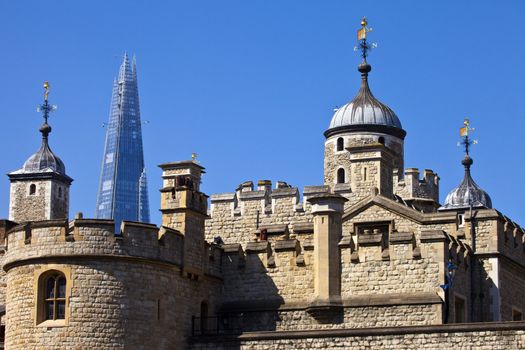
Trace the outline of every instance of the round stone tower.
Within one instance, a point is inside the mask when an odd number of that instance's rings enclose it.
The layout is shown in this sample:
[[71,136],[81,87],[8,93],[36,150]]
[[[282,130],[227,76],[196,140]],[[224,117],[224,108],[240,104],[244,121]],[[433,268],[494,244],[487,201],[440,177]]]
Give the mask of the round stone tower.
[[[174,220],[163,219],[166,228],[149,224],[123,221],[116,232],[114,220],[85,219],[79,214],[72,222],[67,219],[67,201],[51,194],[56,183],[65,186],[72,181],[65,174],[64,163],[49,150],[47,139],[50,129],[46,121],[41,129],[44,137],[42,148],[26,162],[20,171],[9,174],[12,184],[12,214],[6,239],[6,252],[2,259],[6,285],[6,349],[176,349],[183,348],[187,337],[191,335],[192,317],[201,314],[203,302],[212,310],[219,283],[213,278],[215,290],[209,285],[203,265],[208,249],[204,241],[204,220],[207,210],[206,196],[197,190],[202,166],[190,166],[197,185],[184,183],[164,189],[163,198],[169,207],[166,214]],[[55,202],[63,203],[61,211],[54,211]],[[179,164],[176,171],[183,172],[189,170]],[[32,184],[36,184],[36,198],[31,189]],[[38,215],[30,211],[33,206]]]
[[[371,67],[366,61],[367,51],[370,47],[366,40],[366,31],[365,36],[360,42],[360,47],[363,51],[363,61],[358,67],[361,77],[361,85],[356,97],[352,101],[337,109],[331,120],[329,127],[325,132],[324,181],[325,185],[331,186],[335,192],[341,193],[350,199],[350,204],[370,194],[370,189],[377,188],[382,195],[393,195],[393,171],[398,168],[400,174],[403,174],[404,140],[406,133],[403,129],[400,121],[394,111],[374,97],[369,87],[368,78]],[[365,31],[366,21],[363,26]]]

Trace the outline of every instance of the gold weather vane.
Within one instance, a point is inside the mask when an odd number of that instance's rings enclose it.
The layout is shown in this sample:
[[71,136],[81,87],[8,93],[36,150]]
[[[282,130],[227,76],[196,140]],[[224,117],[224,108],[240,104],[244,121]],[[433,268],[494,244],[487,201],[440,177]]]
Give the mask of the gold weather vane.
[[46,101],[48,100],[49,90],[50,86],[48,81],[45,81],[43,85],[43,86],[45,90],[44,96],[44,100]]
[[193,152],[191,155],[192,161],[195,162],[196,162],[197,156],[198,156],[197,153]]
[[367,33],[372,31],[373,29],[368,27],[368,23],[366,17],[363,17],[361,21],[361,26],[363,27],[359,29],[357,33],[358,39],[358,40],[362,40],[366,39],[367,35]]
[[361,21],[361,28],[357,31],[358,45],[354,47],[354,51],[361,51],[361,55],[365,63],[366,59],[370,50],[377,47],[377,43],[371,43],[367,42],[367,34],[373,30],[372,28],[368,27],[368,22],[366,18],[367,17],[363,17]]
[[469,134],[475,130],[474,128],[470,127],[470,121],[468,117],[467,116],[464,120],[463,124],[464,126],[460,128],[460,136],[462,140],[458,142],[458,146],[463,145],[465,146],[465,149],[466,155],[469,155],[469,147],[474,144],[478,144],[478,140],[473,140],[469,138]]
[[53,112],[57,109],[56,105],[50,105],[48,102],[48,98],[50,87],[49,81],[45,81],[43,85],[44,89],[45,89],[44,96],[44,103],[37,108],[37,112],[42,112],[45,120],[45,124],[47,124],[49,116],[49,113]]

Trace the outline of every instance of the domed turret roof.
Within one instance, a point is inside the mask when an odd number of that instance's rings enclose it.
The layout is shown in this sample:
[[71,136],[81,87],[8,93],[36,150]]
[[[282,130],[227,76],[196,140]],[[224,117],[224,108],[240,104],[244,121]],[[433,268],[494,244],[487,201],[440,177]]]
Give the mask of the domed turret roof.
[[39,130],[42,135],[42,143],[38,151],[29,157],[25,162],[22,168],[9,174],[9,176],[16,177],[21,176],[25,178],[44,175],[60,176],[61,178],[71,182],[72,180],[66,173],[65,166],[62,160],[51,151],[48,142],[49,135],[52,130],[51,126],[48,123],[49,113],[55,110],[56,106],[48,104],[49,84],[46,80],[44,84],[45,91],[44,98],[44,103],[39,107],[39,111],[43,112],[44,123]]
[[490,196],[475,183],[470,174],[470,167],[473,163],[472,157],[471,159],[467,154],[461,163],[465,166],[465,174],[463,179],[459,186],[450,191],[446,198],[444,205],[438,210],[467,209],[471,206],[474,208],[492,208],[492,202]]
[[21,169],[21,173],[38,173],[51,171],[59,174],[66,175],[65,166],[61,159],[52,152],[48,144],[47,137],[47,133],[52,129],[46,124],[41,128],[41,132],[47,125],[48,131],[45,135],[42,141],[42,144],[38,151],[28,158]]
[[401,122],[393,110],[375,98],[370,89],[368,83],[368,74],[371,70],[371,66],[365,62],[357,67],[362,76],[362,80],[360,88],[355,98],[351,101],[338,109],[333,116],[326,134],[336,130],[357,129],[361,131],[364,126],[370,126],[370,129],[378,129],[373,126],[383,127],[386,129],[396,129],[398,134],[402,135],[402,138],[406,134],[402,128]]

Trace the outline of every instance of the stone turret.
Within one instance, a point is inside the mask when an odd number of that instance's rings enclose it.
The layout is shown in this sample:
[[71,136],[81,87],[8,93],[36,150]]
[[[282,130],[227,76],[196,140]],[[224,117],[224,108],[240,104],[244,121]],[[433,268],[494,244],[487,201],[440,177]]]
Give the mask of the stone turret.
[[48,137],[52,129],[48,122],[49,113],[55,108],[48,104],[47,96],[48,82],[44,85],[46,91],[44,104],[40,108],[44,115],[45,122],[40,129],[42,136],[42,144],[38,151],[28,158],[21,169],[8,174],[10,181],[9,219],[16,222],[38,221],[45,220],[64,219],[68,218],[69,208],[69,188],[72,180],[66,173],[64,164],[61,159],[52,152],[49,146]]
[[184,250],[183,267],[184,271],[188,276],[196,279],[203,274],[205,242],[204,237],[204,221],[207,217],[207,196],[199,191],[200,189],[201,177],[205,169],[194,161],[181,161],[162,164],[158,167],[162,168],[163,187],[161,190],[161,199],[162,225],[178,231],[184,235]]
[[367,77],[372,68],[365,60],[357,68],[361,74],[361,86],[356,97],[350,102],[336,110],[329,127],[324,134],[326,138],[324,162],[324,179],[325,185],[331,186],[335,192],[343,195],[350,199],[350,203],[354,203],[367,196],[371,189],[378,188],[380,193],[386,196],[393,196],[393,170],[398,169],[403,169],[404,153],[404,138],[406,134],[397,115],[387,106],[376,99],[370,90]]

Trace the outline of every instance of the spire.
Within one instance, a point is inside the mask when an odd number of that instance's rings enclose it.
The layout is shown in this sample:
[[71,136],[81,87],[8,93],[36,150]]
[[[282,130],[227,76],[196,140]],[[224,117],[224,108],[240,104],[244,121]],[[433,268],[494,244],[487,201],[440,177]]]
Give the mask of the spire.
[[480,207],[488,208],[492,208],[492,204],[490,196],[476,184],[471,175],[471,171],[470,170],[474,160],[469,155],[471,145],[477,144],[477,140],[473,140],[468,136],[475,129],[470,126],[469,118],[465,118],[463,125],[460,129],[460,135],[462,139],[457,145],[463,145],[465,150],[465,155],[461,162],[465,170],[464,177],[460,185],[451,191],[447,196],[444,204],[439,210],[456,209],[464,209]]

